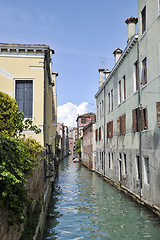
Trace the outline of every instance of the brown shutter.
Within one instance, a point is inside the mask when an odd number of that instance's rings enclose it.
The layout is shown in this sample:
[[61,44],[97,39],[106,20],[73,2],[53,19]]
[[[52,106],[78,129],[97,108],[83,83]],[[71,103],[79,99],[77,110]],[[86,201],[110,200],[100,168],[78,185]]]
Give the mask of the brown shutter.
[[118,118],[117,121],[117,135],[120,136],[120,118]]
[[132,112],[132,130],[135,134],[136,130],[136,109],[133,109]]
[[111,121],[110,124],[111,133],[111,137],[113,137],[113,121]]
[[107,123],[107,138],[109,138],[109,123]]
[[123,115],[122,118],[122,134],[125,135],[126,133],[126,115]]
[[157,115],[157,126],[160,127],[160,102],[158,102],[156,103]]
[[145,109],[146,113],[146,129],[148,129],[148,109],[147,108]]

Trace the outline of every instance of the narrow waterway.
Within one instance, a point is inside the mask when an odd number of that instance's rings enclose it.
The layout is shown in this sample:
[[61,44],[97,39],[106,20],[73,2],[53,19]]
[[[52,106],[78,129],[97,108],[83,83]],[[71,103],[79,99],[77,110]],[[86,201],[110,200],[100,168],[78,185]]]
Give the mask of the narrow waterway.
[[125,240],[123,239],[134,240],[149,239],[156,240],[160,239],[160,219],[157,217],[150,211],[144,207],[133,201],[126,195],[105,181],[100,176],[95,173],[91,172],[79,163],[73,163],[72,158],[66,158],[59,164],[59,175],[55,183],[53,195],[49,206],[45,229],[44,232],[43,240],[50,239],[54,240],[59,239],[65,240],[92,239]]

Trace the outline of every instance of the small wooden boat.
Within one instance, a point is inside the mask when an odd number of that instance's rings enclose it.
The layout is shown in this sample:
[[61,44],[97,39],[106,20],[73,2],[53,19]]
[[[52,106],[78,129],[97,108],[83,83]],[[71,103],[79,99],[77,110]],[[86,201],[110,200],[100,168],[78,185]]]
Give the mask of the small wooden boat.
[[73,162],[75,163],[79,163],[79,159],[78,158],[74,158]]

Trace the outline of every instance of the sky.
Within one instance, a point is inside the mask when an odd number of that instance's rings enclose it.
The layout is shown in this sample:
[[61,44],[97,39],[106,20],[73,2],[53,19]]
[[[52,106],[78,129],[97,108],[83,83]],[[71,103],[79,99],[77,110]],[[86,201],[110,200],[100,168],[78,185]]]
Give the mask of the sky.
[[114,64],[113,51],[118,48],[125,49],[127,43],[128,33],[127,26],[124,21],[131,16],[138,17],[138,0],[77,0],[29,0],[25,1],[21,0],[10,0],[4,1],[0,0],[1,5],[0,10],[0,42],[7,43],[40,44],[45,44],[50,46],[56,52],[53,56],[53,72],[58,72],[57,85],[58,121],[68,126],[72,127],[76,126],[76,122],[77,114],[81,114],[96,111],[96,104],[95,95],[98,89],[99,79],[98,68],[107,68],[112,71]]

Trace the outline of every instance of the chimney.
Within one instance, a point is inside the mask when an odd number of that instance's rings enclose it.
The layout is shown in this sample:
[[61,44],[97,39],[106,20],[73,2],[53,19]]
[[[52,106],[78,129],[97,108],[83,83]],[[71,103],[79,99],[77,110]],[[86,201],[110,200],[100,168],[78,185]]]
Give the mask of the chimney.
[[105,76],[105,81],[107,79],[110,73],[110,72],[107,68],[104,72]]
[[105,74],[104,73],[105,69],[99,69],[99,89],[101,87],[105,79]]
[[128,26],[128,39],[127,43],[129,43],[129,42],[136,33],[136,25],[138,21],[138,18],[132,17],[128,18],[125,22]]
[[119,48],[118,48],[113,52],[115,59],[115,65],[117,63],[122,53],[122,50]]

